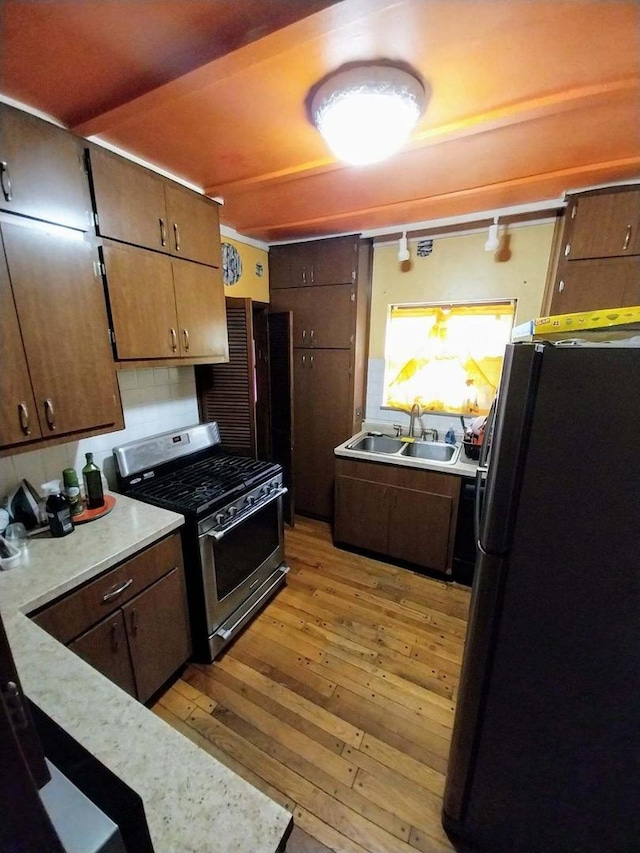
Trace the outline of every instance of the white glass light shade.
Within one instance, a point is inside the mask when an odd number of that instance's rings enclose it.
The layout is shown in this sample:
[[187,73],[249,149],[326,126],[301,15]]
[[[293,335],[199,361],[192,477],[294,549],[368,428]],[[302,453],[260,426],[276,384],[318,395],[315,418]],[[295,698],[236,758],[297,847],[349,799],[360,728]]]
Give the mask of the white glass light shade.
[[311,108],[315,124],[338,159],[356,165],[362,165],[380,161],[392,155],[402,146],[424,110],[426,92],[418,79],[406,71],[390,66],[373,66],[363,65],[337,73],[323,83],[313,97]]

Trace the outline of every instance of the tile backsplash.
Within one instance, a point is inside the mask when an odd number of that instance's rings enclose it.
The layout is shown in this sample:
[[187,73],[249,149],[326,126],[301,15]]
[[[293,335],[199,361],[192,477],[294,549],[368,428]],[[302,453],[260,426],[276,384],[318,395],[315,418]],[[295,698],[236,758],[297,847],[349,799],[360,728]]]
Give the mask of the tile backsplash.
[[92,451],[97,465],[102,469],[110,488],[116,487],[112,455],[112,447],[168,430],[175,429],[197,423],[199,419],[196,392],[194,368],[184,367],[159,368],[118,371],[118,378],[121,394],[125,425],[124,430],[65,443],[48,448],[40,449],[0,458],[0,497],[8,494],[24,477],[40,492],[42,483],[55,478],[61,478],[63,469],[74,466],[79,476],[85,461],[85,452]]

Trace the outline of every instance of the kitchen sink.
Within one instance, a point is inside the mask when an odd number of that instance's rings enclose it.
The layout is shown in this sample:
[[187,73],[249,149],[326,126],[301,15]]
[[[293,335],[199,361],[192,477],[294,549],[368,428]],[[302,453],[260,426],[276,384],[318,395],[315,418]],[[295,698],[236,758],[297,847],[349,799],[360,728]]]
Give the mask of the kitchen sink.
[[459,446],[438,442],[415,440],[411,441],[378,434],[367,434],[347,445],[346,449],[354,451],[391,456],[451,464],[457,462],[460,450]]
[[397,452],[402,448],[404,443],[399,439],[383,435],[365,435],[349,446],[348,449],[369,452],[388,454],[392,454]]
[[451,462],[454,456],[458,456],[459,448],[453,445],[437,442],[430,442],[416,441],[411,443],[407,443],[403,455],[409,457],[444,462]]

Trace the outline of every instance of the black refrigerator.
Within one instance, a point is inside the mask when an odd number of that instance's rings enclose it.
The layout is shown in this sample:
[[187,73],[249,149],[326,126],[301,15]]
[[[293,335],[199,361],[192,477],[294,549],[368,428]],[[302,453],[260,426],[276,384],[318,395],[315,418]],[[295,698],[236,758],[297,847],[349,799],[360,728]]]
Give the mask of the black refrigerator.
[[451,836],[473,843],[473,849],[510,853],[627,853],[640,850],[640,347],[589,344],[584,346],[524,343],[507,346],[499,392],[478,474],[476,533],[478,547],[469,623],[444,796],[443,824]]

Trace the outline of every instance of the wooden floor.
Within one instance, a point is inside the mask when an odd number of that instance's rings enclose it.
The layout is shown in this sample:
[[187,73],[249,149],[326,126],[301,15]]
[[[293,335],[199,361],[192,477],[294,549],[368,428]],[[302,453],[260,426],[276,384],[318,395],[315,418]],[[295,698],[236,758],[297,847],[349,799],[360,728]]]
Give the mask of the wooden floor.
[[440,826],[440,810],[469,603],[469,591],[332,547],[329,525],[299,517],[293,530],[287,532],[286,551],[291,570],[285,587],[213,665],[192,664],[152,708],[159,716],[291,811],[297,826],[332,850],[353,853],[409,853],[454,850]]

